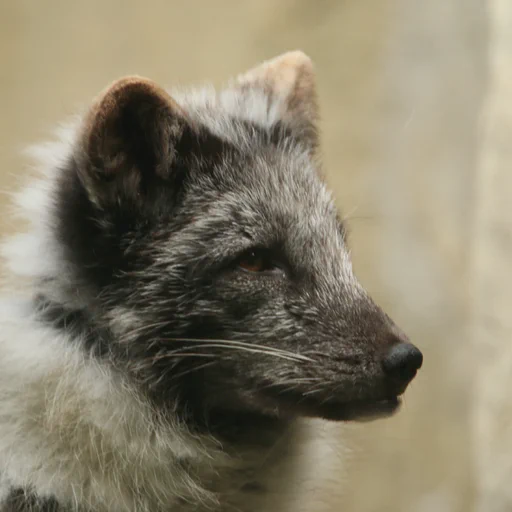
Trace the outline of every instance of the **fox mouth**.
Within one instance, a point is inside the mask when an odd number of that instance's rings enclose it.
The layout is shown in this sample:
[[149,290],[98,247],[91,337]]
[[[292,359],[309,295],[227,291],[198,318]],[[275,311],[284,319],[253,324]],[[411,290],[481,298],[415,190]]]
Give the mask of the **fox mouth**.
[[299,394],[293,396],[291,392],[287,397],[281,397],[281,409],[294,415],[321,418],[331,421],[347,422],[352,421],[363,422],[391,416],[398,411],[401,405],[401,398],[397,395],[391,395],[387,397],[375,399],[346,401],[326,400],[319,400]]
[[370,421],[391,416],[400,409],[401,400],[397,395],[386,399],[371,401],[357,401],[337,404],[335,403],[329,403],[321,404],[313,415],[317,417],[319,416],[326,420],[337,421]]

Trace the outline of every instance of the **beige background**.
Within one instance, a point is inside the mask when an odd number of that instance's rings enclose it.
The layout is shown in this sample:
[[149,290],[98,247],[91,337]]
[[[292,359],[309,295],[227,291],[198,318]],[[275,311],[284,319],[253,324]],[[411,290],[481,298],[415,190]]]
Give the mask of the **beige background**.
[[[467,512],[477,508],[483,512],[512,510],[511,484],[512,436],[508,446],[506,382],[512,388],[512,363],[506,353],[512,323],[507,318],[512,302],[510,260],[512,219],[506,203],[512,179],[507,177],[512,148],[507,142],[512,132],[510,91],[512,52],[511,0],[290,0],[226,1],[0,0],[0,190],[10,190],[27,168],[20,153],[24,146],[45,137],[52,126],[86,103],[110,81],[124,74],[141,73],[169,86],[211,80],[218,84],[260,61],[290,49],[302,48],[314,59],[318,75],[325,161],[331,182],[351,228],[354,264],[363,283],[424,351],[425,366],[407,394],[404,410],[394,419],[340,429],[340,437],[351,452],[342,472],[324,485],[325,502],[318,510],[365,512]],[[3,231],[20,229],[6,217],[6,200],[1,201],[0,209]]]

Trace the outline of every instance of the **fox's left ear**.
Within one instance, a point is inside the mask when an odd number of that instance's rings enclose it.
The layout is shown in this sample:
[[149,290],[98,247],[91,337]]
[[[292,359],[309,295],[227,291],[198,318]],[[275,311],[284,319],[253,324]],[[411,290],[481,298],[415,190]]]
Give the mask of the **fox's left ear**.
[[280,120],[288,126],[297,137],[315,150],[318,145],[318,128],[319,114],[314,67],[310,58],[301,51],[291,51],[278,56],[259,65],[238,77],[238,84],[243,87],[256,87],[261,88],[269,94],[269,108],[277,108]]

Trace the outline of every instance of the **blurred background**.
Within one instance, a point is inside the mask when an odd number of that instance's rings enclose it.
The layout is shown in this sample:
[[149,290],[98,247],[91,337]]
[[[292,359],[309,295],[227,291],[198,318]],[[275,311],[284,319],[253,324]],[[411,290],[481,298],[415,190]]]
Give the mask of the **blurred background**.
[[[85,105],[112,80],[124,74],[142,74],[168,86],[212,81],[217,85],[259,62],[290,49],[302,49],[312,57],[316,66],[321,109],[324,158],[329,180],[350,228],[354,265],[362,282],[424,352],[426,364],[408,392],[402,412],[392,419],[361,425],[337,426],[333,439],[334,468],[329,478],[319,484],[312,511],[373,512],[504,512],[512,510],[512,401],[507,397],[512,384],[512,207],[509,202],[512,191],[512,4],[509,0],[314,0],[202,1],[152,0],[147,2],[103,0],[65,2],[61,0],[0,0],[0,190],[10,190],[28,169],[21,149],[48,136],[54,125]],[[22,228],[8,221],[5,198],[0,205],[2,231],[9,232]]]

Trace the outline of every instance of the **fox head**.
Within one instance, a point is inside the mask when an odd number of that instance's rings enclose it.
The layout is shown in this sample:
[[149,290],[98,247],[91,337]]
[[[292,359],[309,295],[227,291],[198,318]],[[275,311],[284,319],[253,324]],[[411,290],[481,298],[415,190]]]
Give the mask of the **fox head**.
[[313,65],[302,52],[290,52],[267,62],[242,75],[218,92],[208,88],[171,95],[147,78],[131,77],[118,80],[100,95],[81,122],[73,148],[59,171],[50,224],[62,261],[46,279],[68,313],[68,328],[76,327],[85,349],[121,369],[158,408],[200,423],[232,415],[280,418],[311,416],[337,420],[359,419],[389,414],[397,409],[401,395],[422,364],[422,354],[371,299],[353,274],[343,225],[322,176],[318,155],[318,116]]

